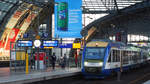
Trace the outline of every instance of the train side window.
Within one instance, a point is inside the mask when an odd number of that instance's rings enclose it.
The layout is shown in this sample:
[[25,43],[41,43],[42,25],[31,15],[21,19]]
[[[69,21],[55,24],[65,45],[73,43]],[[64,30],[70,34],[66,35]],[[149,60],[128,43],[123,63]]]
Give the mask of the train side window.
[[117,62],[117,50],[115,50],[115,62]]
[[124,61],[125,51],[122,51],[122,61]]
[[134,50],[132,57],[132,60],[135,60],[136,56],[136,54]]
[[117,55],[117,60],[115,61],[119,62],[120,60],[120,50],[117,50],[117,54],[116,57]]
[[111,58],[112,54],[111,56],[112,52],[111,50],[109,54],[108,62],[111,62]]
[[116,51],[112,50],[112,62],[114,62],[115,58],[114,60],[115,56],[115,52]]
[[119,62],[120,60],[120,50],[113,50],[113,60],[111,61],[115,62]]
[[111,50],[111,62],[113,62],[113,50]]
[[113,58],[112,62],[115,62],[116,60],[116,50],[113,50]]
[[128,51],[126,51],[126,62],[127,64],[129,60],[129,56],[130,52]]
[[[139,52],[137,52],[138,54],[139,59],[141,59],[141,56]],[[145,56],[145,53],[144,54]]]
[[128,51],[126,51],[127,55],[126,53],[126,62],[130,61],[129,60],[129,56],[130,52]]
[[130,51],[129,59],[131,62],[132,58],[132,54],[133,55],[132,51]]
[[123,51],[122,58],[122,62],[123,64],[127,64],[128,62],[128,51]]

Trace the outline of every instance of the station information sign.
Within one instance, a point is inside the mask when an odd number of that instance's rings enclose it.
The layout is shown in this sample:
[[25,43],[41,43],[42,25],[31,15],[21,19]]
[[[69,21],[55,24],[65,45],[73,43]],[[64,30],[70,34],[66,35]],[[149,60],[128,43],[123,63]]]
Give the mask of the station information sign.
[[69,44],[59,44],[59,48],[72,48],[72,43],[67,43]]
[[43,41],[43,46],[46,47],[57,47],[58,45],[58,40],[45,40],[47,41]]
[[32,47],[33,43],[32,41],[19,40],[18,42],[18,46],[21,47]]
[[81,48],[81,44],[79,43],[73,43],[73,47],[74,49]]

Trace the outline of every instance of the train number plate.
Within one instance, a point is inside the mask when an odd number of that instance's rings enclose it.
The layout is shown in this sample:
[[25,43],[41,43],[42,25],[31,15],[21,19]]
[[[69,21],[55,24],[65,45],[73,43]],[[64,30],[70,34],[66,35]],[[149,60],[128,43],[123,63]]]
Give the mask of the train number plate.
[[97,66],[99,64],[97,63],[88,63],[89,66]]

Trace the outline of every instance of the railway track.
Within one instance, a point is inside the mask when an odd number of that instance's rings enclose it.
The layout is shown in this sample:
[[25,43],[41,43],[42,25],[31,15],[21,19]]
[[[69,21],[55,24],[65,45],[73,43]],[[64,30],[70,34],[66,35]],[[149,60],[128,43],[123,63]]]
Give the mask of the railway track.
[[84,79],[82,75],[81,74],[79,75],[74,76],[70,77],[55,79],[42,81],[31,83],[32,84],[141,84],[148,80],[150,80],[150,72],[149,74],[150,69],[149,65],[146,65],[141,67],[127,72],[123,72],[121,76],[121,80],[119,82],[117,79],[117,75],[108,77],[104,79]]

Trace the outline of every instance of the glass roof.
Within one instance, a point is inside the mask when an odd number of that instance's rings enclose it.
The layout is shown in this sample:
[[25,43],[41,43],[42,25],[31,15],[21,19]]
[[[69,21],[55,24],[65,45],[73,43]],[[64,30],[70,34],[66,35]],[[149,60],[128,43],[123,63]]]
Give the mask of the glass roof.
[[92,13],[96,14],[101,13],[109,13],[113,11],[113,10],[122,9],[131,5],[135,5],[133,4],[138,3],[145,0],[82,0],[83,2],[83,6],[82,4],[83,10],[83,12],[86,13]]
[[[116,11],[118,9],[122,9],[131,5],[135,5],[134,4],[145,0],[82,0],[83,4],[82,5],[83,13],[89,14],[107,14],[110,13],[115,10]],[[44,3],[50,1],[48,2],[52,2],[55,0],[0,0],[0,22],[1,22],[7,13],[15,4],[16,3],[19,1],[26,1],[40,3]],[[100,17],[101,16],[98,16],[94,15],[96,16],[92,17],[93,18],[95,19],[91,20],[88,21],[92,21],[96,19],[97,19],[97,18],[94,17]],[[92,18],[91,17],[92,15],[89,17]],[[89,16],[88,14],[87,16]],[[86,18],[86,15],[85,16]]]
[[15,3],[20,0],[2,0],[10,3]]
[[[139,2],[143,1],[145,0],[82,0],[83,4],[82,6],[84,14],[85,13],[92,13],[96,14],[103,13],[109,13],[117,9],[122,9],[129,6]],[[22,0],[25,1],[39,3],[40,3],[49,2],[47,3],[52,2],[52,4],[55,0]]]
[[15,4],[16,3],[18,3],[16,2],[20,0],[1,0],[0,3],[0,22],[1,22],[7,13]]

